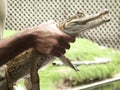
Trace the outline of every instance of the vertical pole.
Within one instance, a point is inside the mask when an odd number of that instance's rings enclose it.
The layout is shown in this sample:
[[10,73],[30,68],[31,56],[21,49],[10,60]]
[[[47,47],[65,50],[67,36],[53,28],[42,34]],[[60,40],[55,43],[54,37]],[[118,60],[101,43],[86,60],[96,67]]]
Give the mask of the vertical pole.
[[3,34],[4,27],[6,14],[7,8],[7,1],[5,0],[0,0],[0,40],[2,38]]

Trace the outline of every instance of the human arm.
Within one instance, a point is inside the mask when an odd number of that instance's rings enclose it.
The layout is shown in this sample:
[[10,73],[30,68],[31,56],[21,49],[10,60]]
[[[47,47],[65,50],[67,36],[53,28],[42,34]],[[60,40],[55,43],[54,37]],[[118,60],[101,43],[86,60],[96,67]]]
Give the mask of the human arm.
[[60,55],[65,53],[65,49],[69,49],[70,45],[69,46],[69,42],[73,42],[75,39],[66,34],[59,30],[56,26],[57,25],[53,23],[55,22],[46,22],[48,23],[41,24],[41,25],[36,27],[30,28],[27,29],[22,31],[15,35],[5,39],[2,39],[0,42],[0,65],[4,64],[5,63],[9,60],[11,59],[22,52],[30,48],[33,48],[40,53],[43,54],[49,55],[50,54],[54,56],[58,56],[59,57]]

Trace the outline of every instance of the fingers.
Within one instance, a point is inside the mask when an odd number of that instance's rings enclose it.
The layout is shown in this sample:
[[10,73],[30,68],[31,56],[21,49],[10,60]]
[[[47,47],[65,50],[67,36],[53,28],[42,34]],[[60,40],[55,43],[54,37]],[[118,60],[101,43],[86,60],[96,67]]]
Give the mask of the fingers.
[[64,52],[66,52],[64,48],[58,47],[54,47],[51,51],[51,55],[58,57],[59,57],[64,54],[66,53]]
[[60,54],[65,54],[65,49],[69,49],[70,47],[70,45],[68,41],[63,37],[62,37],[58,39],[50,39],[46,42],[44,41],[40,42],[42,41],[36,41],[37,44],[34,44],[37,46],[34,46],[34,49],[42,54],[51,55],[57,56],[58,57],[62,55]]
[[70,45],[67,40],[68,39],[60,38],[59,37],[58,42],[59,46],[63,48],[69,49],[70,47]]
[[75,41],[75,37],[68,33],[68,31],[66,32],[64,32],[61,36],[60,38],[62,38],[66,40],[68,42],[74,42]]
[[47,48],[43,47],[42,48],[40,47],[36,47],[35,49],[36,51],[42,53],[40,54],[51,55],[58,57],[59,57],[67,52],[64,50],[67,49],[60,46],[53,46],[51,47],[45,47]]

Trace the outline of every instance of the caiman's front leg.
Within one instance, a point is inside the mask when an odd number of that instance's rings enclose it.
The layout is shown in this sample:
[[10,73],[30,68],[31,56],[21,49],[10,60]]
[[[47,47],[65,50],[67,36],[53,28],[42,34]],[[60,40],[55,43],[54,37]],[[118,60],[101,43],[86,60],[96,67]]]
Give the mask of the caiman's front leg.
[[[32,89],[30,90],[40,90],[39,83],[39,79],[38,70],[39,68],[38,66],[39,62],[38,64],[39,61],[37,60],[42,60],[43,62],[42,57],[43,56],[39,56],[41,55],[36,51],[32,51],[32,54],[30,60],[31,58],[31,63],[30,76],[32,87]],[[33,58],[33,56],[34,56],[34,57]]]
[[39,81],[40,83],[39,79],[40,81],[38,73],[38,69],[44,66],[50,62],[54,60],[52,56],[47,57],[49,58],[52,57],[52,59],[47,59],[46,57],[48,56],[38,53],[38,52],[33,50],[30,57],[29,58],[30,62],[31,61],[30,76],[30,80],[28,76],[28,81],[25,82],[27,82],[26,85],[27,83],[31,85],[31,88],[28,89],[27,87],[27,90],[40,90]]
[[32,85],[30,75],[28,75],[24,77],[24,83],[26,90],[32,90]]
[[0,67],[0,90],[10,90],[8,89],[12,90],[10,89],[8,83],[9,85],[7,75],[7,65],[4,65]]

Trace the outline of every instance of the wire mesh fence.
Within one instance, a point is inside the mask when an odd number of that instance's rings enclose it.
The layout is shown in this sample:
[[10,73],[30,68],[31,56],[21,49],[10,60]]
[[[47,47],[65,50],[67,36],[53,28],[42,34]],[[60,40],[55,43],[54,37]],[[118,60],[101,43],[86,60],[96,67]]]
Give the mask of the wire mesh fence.
[[101,45],[113,48],[119,50],[120,50],[120,0],[8,0],[8,13],[6,21],[6,29],[17,30],[22,30],[20,29],[38,25],[43,22],[45,22],[52,19],[52,20],[56,20],[54,21],[59,22],[71,16],[78,11],[84,12],[90,14],[94,14],[106,8],[110,10],[110,12],[109,16],[111,19],[111,21],[110,22],[103,25],[81,35],[82,38],[86,38],[98,43],[100,45]]

